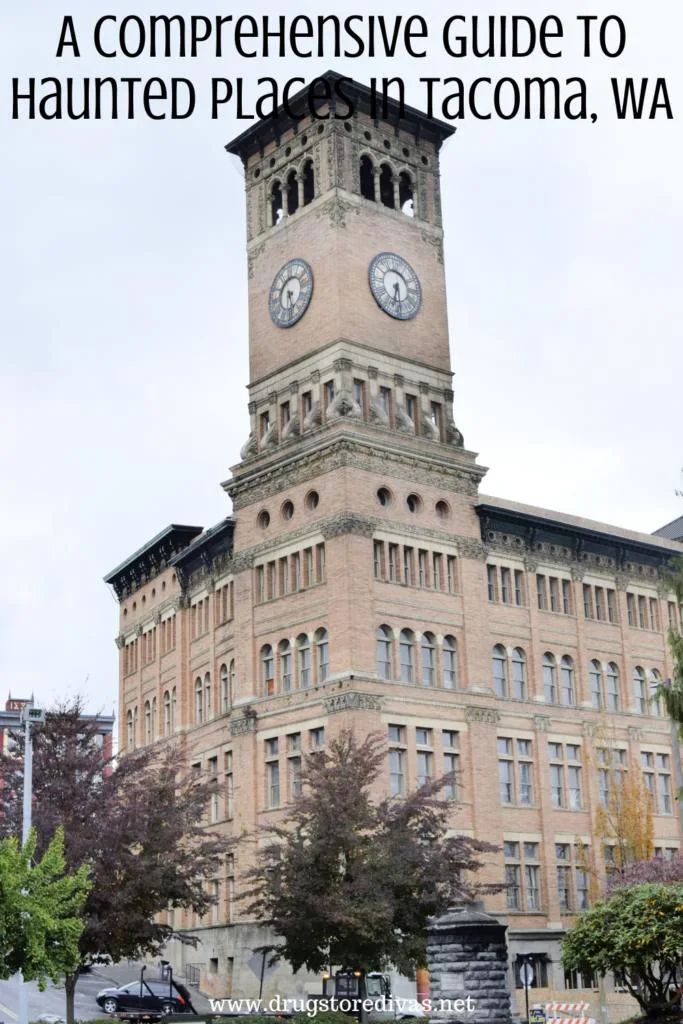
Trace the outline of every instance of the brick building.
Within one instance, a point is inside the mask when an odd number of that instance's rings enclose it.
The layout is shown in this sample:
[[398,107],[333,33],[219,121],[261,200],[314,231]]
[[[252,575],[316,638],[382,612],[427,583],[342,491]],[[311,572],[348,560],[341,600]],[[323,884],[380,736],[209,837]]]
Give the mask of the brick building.
[[[611,856],[595,843],[596,812],[621,772],[643,772],[652,793],[657,852],[666,857],[679,848],[682,835],[673,794],[680,783],[680,759],[669,722],[650,698],[652,683],[672,673],[665,632],[680,611],[661,580],[661,569],[683,544],[481,494],[485,471],[455,425],[451,380],[440,201],[439,150],[453,129],[412,109],[377,122],[364,87],[345,84],[355,110],[350,118],[311,119],[299,98],[301,118],[257,123],[226,147],[243,160],[246,181],[250,375],[250,433],[225,488],[234,512],[211,529],[171,524],[106,577],[120,600],[120,749],[182,734],[190,762],[225,782],[225,795],[211,806],[211,819],[233,835],[271,822],[297,789],[302,756],[344,727],[387,734],[386,791],[399,796],[427,777],[458,767],[453,827],[499,845],[485,876],[508,884],[488,905],[508,923],[512,957],[533,954],[542,987],[580,987],[582,979],[564,977],[557,960],[562,932],[591,895],[585,856],[604,874]],[[207,990],[254,994],[253,949],[264,935],[235,905],[242,855],[238,852],[208,884],[218,903],[202,922],[176,914],[172,924],[202,937],[198,951],[170,944],[185,968],[202,966]],[[266,992],[291,988],[283,968],[267,980]]]

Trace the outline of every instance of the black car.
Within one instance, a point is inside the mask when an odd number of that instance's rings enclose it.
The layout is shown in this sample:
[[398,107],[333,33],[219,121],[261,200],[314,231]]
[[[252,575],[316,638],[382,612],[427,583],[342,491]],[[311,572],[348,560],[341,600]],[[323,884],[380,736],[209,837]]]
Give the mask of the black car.
[[131,1012],[144,1013],[159,1013],[165,1015],[191,1012],[191,997],[186,987],[176,981],[172,987],[168,981],[139,979],[118,988],[105,988],[96,995],[97,1004],[108,1014]]

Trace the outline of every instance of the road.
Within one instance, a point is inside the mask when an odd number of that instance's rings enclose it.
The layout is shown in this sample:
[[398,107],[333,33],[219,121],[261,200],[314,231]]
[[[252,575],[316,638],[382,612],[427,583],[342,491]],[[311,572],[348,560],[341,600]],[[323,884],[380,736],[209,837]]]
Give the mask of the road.
[[[75,999],[75,1020],[87,1021],[107,1018],[95,1001],[96,994],[103,988],[125,984],[139,976],[139,968],[134,965],[130,967],[124,964],[94,969],[91,973],[82,975],[78,980]],[[63,985],[55,986],[49,984],[44,992],[39,992],[36,983],[29,983],[29,1021],[37,1021],[41,1015],[48,1014],[65,1017],[65,994]],[[18,989],[16,978],[0,982],[0,1024],[15,1024],[18,1020]],[[191,989],[195,1006],[199,1012],[204,1012],[208,1004]],[[157,976],[155,971],[151,976]]]

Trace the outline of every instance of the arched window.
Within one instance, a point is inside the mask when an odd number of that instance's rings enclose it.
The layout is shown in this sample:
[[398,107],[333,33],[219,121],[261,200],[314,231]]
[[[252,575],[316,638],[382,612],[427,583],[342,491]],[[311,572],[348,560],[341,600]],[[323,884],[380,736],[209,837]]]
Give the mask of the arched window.
[[367,155],[363,155],[360,161],[360,188],[361,196],[369,200],[375,201],[375,180],[374,169],[372,161]]
[[221,709],[222,713],[226,713],[229,709],[230,705],[230,700],[229,679],[227,666],[223,664],[220,669],[221,695]]
[[204,685],[205,718],[208,722],[212,717],[213,704],[212,701],[212,690],[210,673],[207,672],[205,676]]
[[606,672],[606,697],[607,709],[610,711],[618,711],[620,707],[619,682],[619,671],[616,663],[609,663]]
[[399,203],[401,211],[408,216],[414,217],[414,192],[411,178],[407,171],[402,171],[399,176]]
[[646,679],[644,669],[640,666],[635,666],[633,673],[633,682],[635,705],[635,709],[638,713],[643,715],[647,713],[647,701],[648,697],[646,689]]
[[455,689],[457,685],[457,651],[455,638],[447,634],[443,641],[442,669],[443,687],[447,689]]
[[176,705],[177,701],[176,696],[176,687],[174,686],[171,692],[171,731],[175,733],[176,723]]
[[146,701],[144,707],[144,741],[145,745],[149,745],[151,742],[151,706],[149,701]]
[[198,725],[203,723],[203,690],[201,677],[197,677],[195,684],[195,723]]
[[303,169],[303,204],[308,205],[315,198],[314,175],[314,168],[312,160],[307,160]]
[[426,632],[422,635],[421,644],[421,680],[424,686],[434,686],[436,681],[436,644],[434,635],[430,632]]
[[284,208],[282,190],[280,181],[273,181],[271,192],[271,205],[272,225],[275,226],[281,222],[284,212]]
[[137,749],[138,745],[138,708],[139,707],[135,706],[133,712],[133,749]]
[[545,652],[543,659],[543,669],[544,699],[546,703],[557,703],[557,687],[556,664],[555,657],[549,652]]
[[310,684],[310,644],[308,636],[302,633],[298,636],[297,641],[299,684],[300,688],[307,688]]
[[127,713],[127,749],[130,751],[134,750],[134,736],[133,713],[131,709]]
[[291,215],[297,211],[299,204],[298,181],[296,170],[291,170],[287,177],[287,212]]
[[377,671],[380,676],[385,679],[391,679],[393,675],[392,664],[392,632],[389,626],[383,625],[377,629],[376,636],[376,649]]
[[414,682],[414,634],[409,629],[402,629],[400,635],[400,642],[399,647],[401,680],[404,682]]
[[153,743],[157,738],[157,698],[153,697],[151,705],[151,739]]
[[228,684],[228,698],[230,706],[234,703],[235,697],[236,671],[235,662],[234,658],[229,663]]
[[165,691],[163,695],[163,733],[164,737],[169,737],[171,734],[171,699],[169,691]]
[[600,662],[594,659],[589,662],[589,681],[592,707],[596,709],[602,709],[604,705],[603,695],[602,671]]
[[502,698],[508,696],[507,668],[507,660],[506,651],[503,645],[498,644],[493,647],[492,658],[493,683],[495,693]]
[[315,637],[317,648],[317,682],[323,682],[328,678],[329,672],[329,646],[327,630],[322,628],[316,632]]
[[527,695],[526,686],[526,660],[524,651],[520,648],[514,648],[512,656],[512,696],[516,699],[525,700]]
[[661,684],[662,680],[661,676],[658,670],[654,669],[650,671],[650,687],[652,696],[650,698],[650,706],[651,714],[657,717],[662,717],[662,708],[661,699],[657,694],[657,687]]
[[395,208],[394,186],[393,173],[391,167],[386,163],[381,165],[380,170],[380,177],[379,181],[380,187],[380,197],[382,204],[386,207],[393,209]]
[[279,666],[280,688],[282,692],[290,692],[292,688],[292,654],[290,640],[282,640],[279,644],[278,650],[279,662]]
[[263,691],[266,696],[274,695],[275,691],[274,660],[273,653],[273,649],[271,645],[264,645],[261,650],[261,668]]
[[574,673],[574,667],[572,658],[566,655],[561,658],[560,681],[560,699],[562,704],[566,706],[573,706],[575,702]]

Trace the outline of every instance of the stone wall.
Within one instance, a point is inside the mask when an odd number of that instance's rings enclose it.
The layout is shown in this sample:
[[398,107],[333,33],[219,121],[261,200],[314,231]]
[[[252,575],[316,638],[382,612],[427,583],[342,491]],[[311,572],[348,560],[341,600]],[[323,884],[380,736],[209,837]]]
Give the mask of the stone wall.
[[483,904],[472,903],[460,908],[455,908],[436,920],[429,929],[427,951],[433,1019],[443,1021],[462,1019],[483,1024],[508,1024],[512,1021],[506,935],[507,927],[483,911]]

